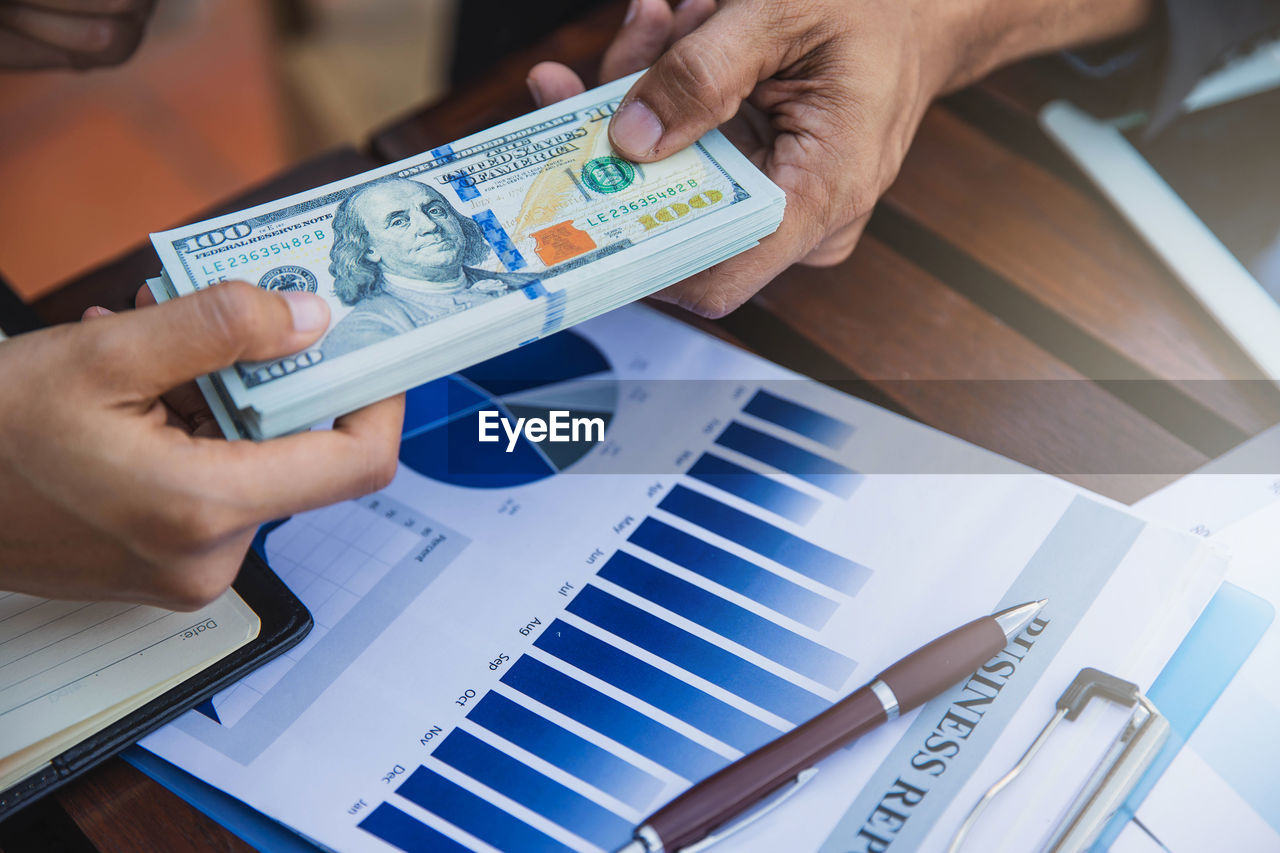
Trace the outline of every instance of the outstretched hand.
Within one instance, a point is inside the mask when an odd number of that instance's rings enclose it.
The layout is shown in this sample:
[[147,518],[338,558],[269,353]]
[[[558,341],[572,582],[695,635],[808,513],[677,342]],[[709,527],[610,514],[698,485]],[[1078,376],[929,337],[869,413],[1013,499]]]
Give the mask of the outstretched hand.
[[263,442],[222,440],[192,379],[240,361],[273,359],[304,349],[324,333],[330,314],[323,300],[308,294],[276,295],[242,283],[227,283],[156,307],[149,294],[139,293],[140,310],[114,315],[102,308],[86,311],[85,322],[23,335],[0,344],[0,520],[0,588],[60,598],[132,600],[191,610],[213,599],[230,585],[259,523],[366,493],[384,486],[394,474],[403,414],[403,396],[386,400],[339,419],[332,430],[307,432]]
[[[794,262],[826,267],[843,261],[852,252],[878,199],[894,180],[927,106],[940,93],[964,85],[1000,64],[1036,52],[1116,35],[1142,23],[1153,0],[930,0],[686,0],[673,10],[665,0],[633,0],[624,24],[602,60],[602,82],[649,68],[623,99],[610,124],[610,141],[619,154],[642,163],[672,155],[717,126],[788,195],[782,226],[758,247],[663,291],[660,297],[712,318],[730,312]],[[536,103],[543,105],[583,92],[583,83],[568,67],[544,62],[531,70],[528,82]]]

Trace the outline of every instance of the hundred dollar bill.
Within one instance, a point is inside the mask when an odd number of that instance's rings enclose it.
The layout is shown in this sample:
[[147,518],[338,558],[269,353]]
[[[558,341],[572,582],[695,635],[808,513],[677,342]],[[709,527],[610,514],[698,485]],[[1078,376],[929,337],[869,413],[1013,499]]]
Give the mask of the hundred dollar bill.
[[323,295],[331,308],[331,325],[322,339],[305,352],[269,362],[239,364],[210,377],[223,405],[253,422],[243,432],[257,437],[291,429],[370,401],[489,357],[659,289],[748,247],[778,226],[784,201],[782,193],[717,132],[658,164],[636,164],[616,155],[607,139],[608,121],[632,81],[625,79],[465,139],[368,173],[244,211],[152,235],[164,267],[163,292],[168,299],[237,279],[271,290],[303,290]]

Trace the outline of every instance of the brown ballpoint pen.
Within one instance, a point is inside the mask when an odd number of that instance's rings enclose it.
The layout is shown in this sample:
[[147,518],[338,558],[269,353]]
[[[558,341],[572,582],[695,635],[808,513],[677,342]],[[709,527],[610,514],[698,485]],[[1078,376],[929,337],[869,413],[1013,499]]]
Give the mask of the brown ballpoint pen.
[[763,813],[763,808],[730,826],[732,820],[783,790],[790,783],[806,781],[815,765],[836,750],[870,730],[930,700],[966,678],[1003,649],[1044,607],[1045,598],[981,617],[921,647],[881,672],[876,678],[819,715],[696,784],[646,819],[619,853],[692,853],[719,842]]

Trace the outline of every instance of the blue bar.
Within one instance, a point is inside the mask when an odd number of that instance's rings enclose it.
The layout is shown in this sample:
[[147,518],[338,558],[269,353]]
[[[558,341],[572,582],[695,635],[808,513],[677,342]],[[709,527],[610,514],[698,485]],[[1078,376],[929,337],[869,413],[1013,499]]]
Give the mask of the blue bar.
[[545,651],[682,720],[743,752],[749,752],[780,736],[782,732],[685,682],[562,621],[556,619],[534,644]]
[[802,525],[807,524],[821,505],[820,501],[811,496],[717,456],[705,453],[689,470],[688,475]]
[[539,851],[550,853],[572,853],[570,848],[514,817],[495,805],[421,765],[396,790],[399,795],[487,843],[504,850]]
[[758,391],[744,409],[746,413],[770,422],[838,450],[854,432],[854,427],[830,416],[789,400],[774,395],[762,389]]
[[794,632],[624,552],[617,552],[598,573],[600,577],[610,581],[720,635],[833,689],[841,688],[857,666],[856,662]]
[[569,604],[567,610],[632,643],[749,701],[794,723],[804,722],[827,708],[827,701],[711,643],[588,584]]
[[685,532],[653,518],[646,518],[629,538],[630,542],[725,587],[741,594],[779,613],[816,630],[822,629],[837,609],[837,603]]
[[433,752],[433,757],[451,766],[540,815],[603,848],[613,850],[625,843],[632,836],[633,824],[589,799],[463,730],[455,728]]
[[404,812],[386,803],[382,803],[357,825],[362,829],[407,853],[471,853],[468,848]]
[[470,720],[584,781],[641,810],[647,808],[662,789],[663,782],[618,757],[498,693],[489,691],[466,717]]
[[862,475],[834,461],[755,429],[733,421],[716,440],[717,444],[744,454],[784,472],[797,476],[839,497],[848,498],[863,479]]
[[855,595],[872,573],[868,568],[811,543],[773,525],[686,488],[678,485],[659,503],[659,508],[715,533],[830,587],[850,595]]
[[696,781],[710,775],[729,763],[727,759],[647,717],[638,711],[575,680],[531,657],[523,654],[501,679],[503,683],[650,759],[688,780]]

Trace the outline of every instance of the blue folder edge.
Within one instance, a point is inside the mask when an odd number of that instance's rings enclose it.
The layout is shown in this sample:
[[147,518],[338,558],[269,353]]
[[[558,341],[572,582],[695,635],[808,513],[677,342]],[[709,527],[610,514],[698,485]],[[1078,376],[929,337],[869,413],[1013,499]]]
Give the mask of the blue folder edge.
[[290,853],[316,853],[322,849],[278,822],[139,746],[135,745],[122,752],[121,756],[130,764],[217,822],[257,850]]
[[1265,635],[1275,618],[1275,609],[1268,601],[1232,583],[1223,583],[1146,694],[1169,722],[1171,730],[1169,738],[1131,794],[1109,823],[1091,849],[1091,853],[1101,853],[1111,847],[1175,757]]

